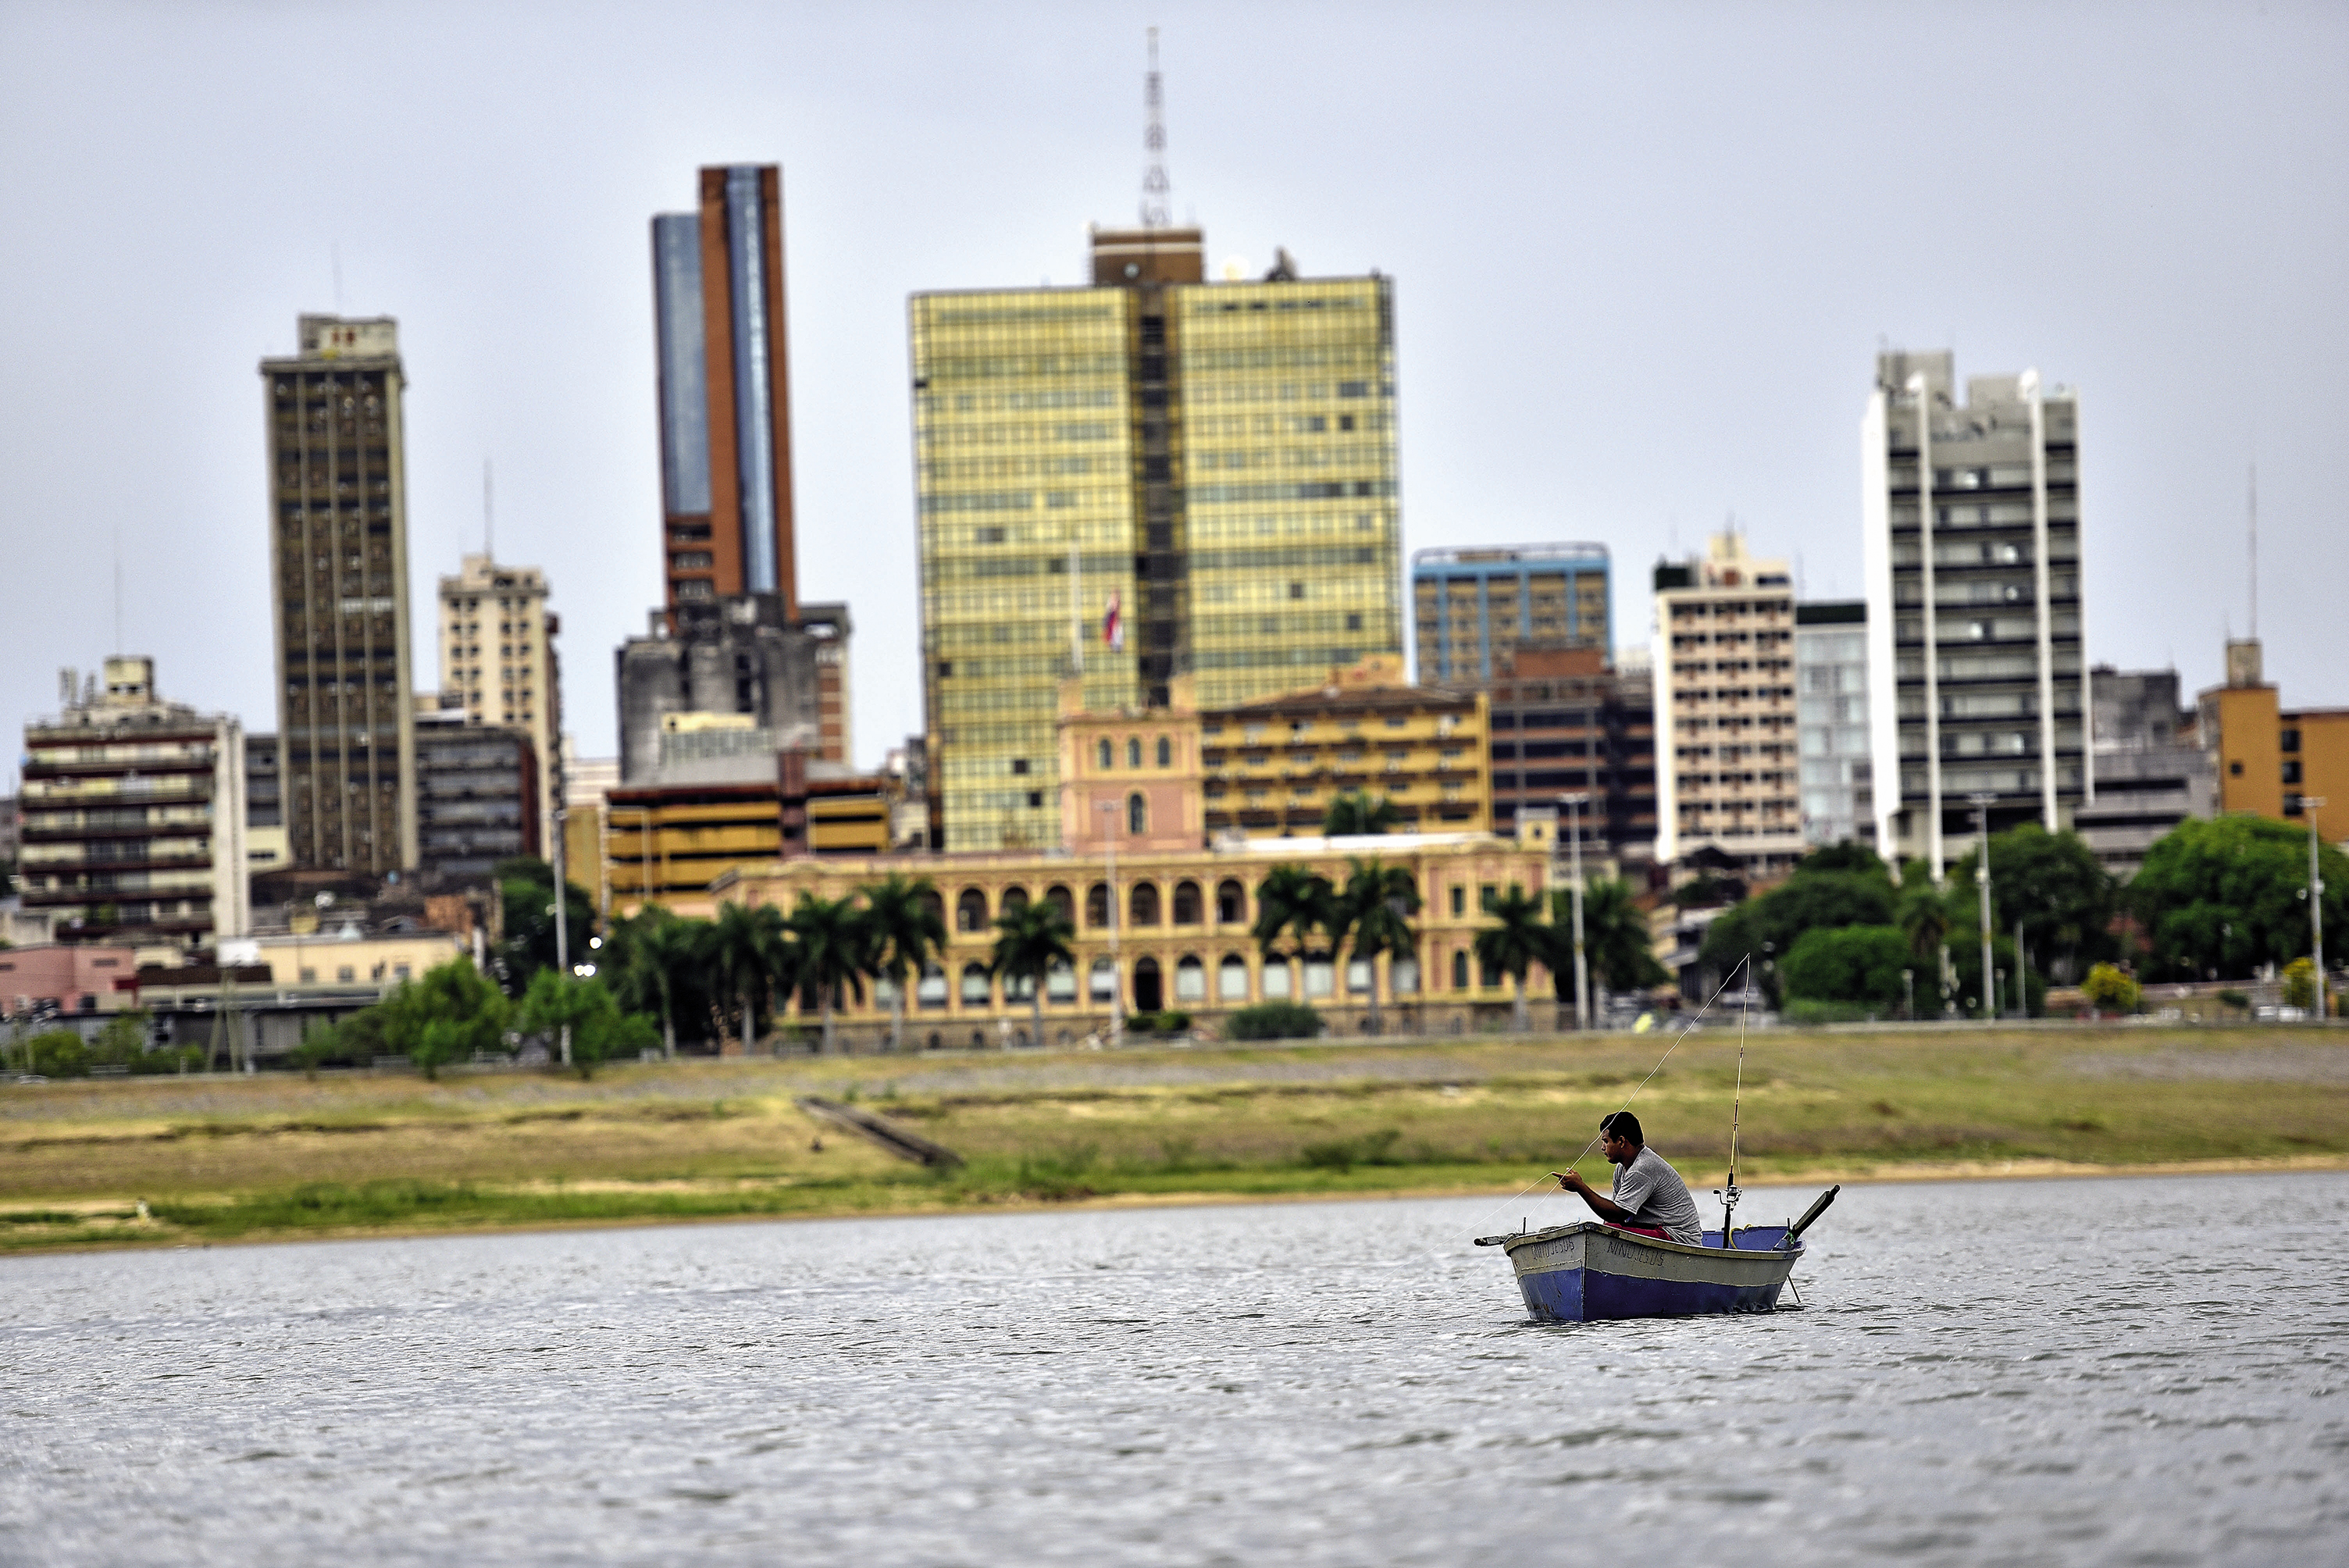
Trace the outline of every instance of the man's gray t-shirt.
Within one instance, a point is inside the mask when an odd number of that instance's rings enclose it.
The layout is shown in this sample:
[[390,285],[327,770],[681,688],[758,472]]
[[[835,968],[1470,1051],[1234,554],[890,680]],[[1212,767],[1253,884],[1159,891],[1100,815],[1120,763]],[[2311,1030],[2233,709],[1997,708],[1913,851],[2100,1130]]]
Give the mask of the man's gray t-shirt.
[[1632,1161],[1617,1169],[1611,1195],[1614,1202],[1630,1213],[1629,1224],[1661,1229],[1673,1242],[1694,1245],[1702,1244],[1702,1226],[1698,1211],[1680,1174],[1651,1148],[1643,1147]]

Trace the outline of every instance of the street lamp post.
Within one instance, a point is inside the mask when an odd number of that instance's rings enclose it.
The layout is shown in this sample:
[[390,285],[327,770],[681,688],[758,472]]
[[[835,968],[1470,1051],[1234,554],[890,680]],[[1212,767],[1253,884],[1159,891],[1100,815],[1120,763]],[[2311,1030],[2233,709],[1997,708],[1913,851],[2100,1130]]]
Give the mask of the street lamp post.
[[1115,851],[1118,803],[1112,800],[1096,804],[1105,821],[1104,838],[1106,862],[1106,904],[1112,976],[1110,1032],[1112,1047],[1122,1044],[1123,1018],[1123,978],[1119,936],[1120,901],[1115,876]]
[[[568,959],[567,931],[567,890],[564,851],[564,828],[567,811],[559,806],[554,812],[556,856],[554,870],[554,910],[556,919],[557,966],[566,985],[572,977]],[[572,1040],[570,1025],[566,1022],[560,1028],[561,1064],[567,1068],[572,1065]]]
[[1584,936],[1584,889],[1579,848],[1579,810],[1588,800],[1587,793],[1560,794],[1558,802],[1569,810],[1571,858],[1570,884],[1578,1030],[1586,1032],[1591,1027],[1588,966]]
[[1969,798],[1975,807],[1978,830],[1982,972],[1981,976],[1982,1017],[1987,1022],[1996,1022],[1993,973],[1990,876],[1987,855],[1989,831],[1986,810],[1997,797],[1992,792],[1973,792]]
[[2327,803],[2326,798],[2303,796],[2302,801],[2303,811],[2308,817],[2310,865],[2308,892],[2311,919],[2313,961],[2314,965],[2314,995],[2316,1016],[2321,1022],[2328,1017],[2321,904],[2321,897],[2323,888],[2318,864],[2319,830],[2314,811]]

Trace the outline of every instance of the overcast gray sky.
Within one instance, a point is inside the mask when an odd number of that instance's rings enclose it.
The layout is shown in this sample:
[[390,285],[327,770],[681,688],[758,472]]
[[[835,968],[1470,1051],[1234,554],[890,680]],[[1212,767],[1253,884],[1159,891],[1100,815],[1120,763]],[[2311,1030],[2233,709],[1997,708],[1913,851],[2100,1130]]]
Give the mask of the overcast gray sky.
[[[2080,389],[2091,656],[2215,681],[2223,635],[2246,621],[2245,470],[2260,464],[2261,635],[2288,704],[2349,705],[2349,8],[2339,5],[1019,5],[42,4],[0,1],[0,724],[53,707],[57,665],[94,666],[112,647],[115,540],[124,566],[124,644],[158,656],[166,694],[274,727],[260,356],[290,350],[300,311],[341,309],[398,316],[409,380],[410,573],[423,626],[436,578],[481,541],[482,460],[496,462],[499,556],[548,569],[562,617],[567,725],[590,756],[613,753],[612,652],[660,593],[647,218],[689,206],[699,164],[773,160],[783,167],[802,594],[852,602],[858,756],[868,762],[920,722],[905,303],[912,290],[1078,281],[1086,222],[1129,221],[1140,194],[1143,28],[1161,26],[1175,213],[1205,224],[1212,263],[1288,248],[1309,272],[1394,275],[1406,546],[1596,539],[1615,552],[1618,639],[1645,637],[1647,568],[1736,514],[1758,552],[1795,555],[1812,595],[1860,592],[1858,423],[1878,345],[1955,348],[1960,377],[2033,366]],[[435,684],[429,634],[418,640],[419,688]]]

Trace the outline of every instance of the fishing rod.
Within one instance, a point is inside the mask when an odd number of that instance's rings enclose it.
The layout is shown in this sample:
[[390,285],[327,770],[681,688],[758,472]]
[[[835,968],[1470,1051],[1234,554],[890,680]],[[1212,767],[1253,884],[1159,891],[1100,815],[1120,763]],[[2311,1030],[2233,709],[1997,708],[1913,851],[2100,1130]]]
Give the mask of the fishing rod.
[[1747,984],[1741,989],[1739,1037],[1735,1084],[1733,1101],[1733,1119],[1727,1181],[1724,1189],[1715,1191],[1723,1203],[1723,1250],[1734,1249],[1733,1212],[1741,1194],[1736,1181],[1740,1118],[1742,1107],[1742,1078],[1745,1049],[1745,1032],[1751,996],[1751,955],[1749,952],[1742,965],[1747,971]]
[[[1730,983],[1742,973],[1750,971],[1751,956],[1749,953],[1740,963],[1722,982],[1691,1018],[1681,1033],[1667,1048],[1650,1073],[1636,1085],[1618,1110],[1628,1110],[1632,1102],[1661,1069],[1665,1063],[1678,1047],[1694,1029],[1713,1006],[1727,989]],[[1602,1119],[1602,1132],[1595,1136],[1568,1165],[1569,1171],[1574,1170],[1583,1159],[1587,1158],[1604,1135]],[[1523,1198],[1526,1193],[1543,1184],[1547,1177],[1538,1177],[1507,1200],[1495,1207],[1505,1209],[1507,1204]],[[1742,1088],[1743,1022],[1741,1017],[1740,1068]],[[1521,1234],[1529,1222],[1528,1216],[1521,1219]],[[1734,1121],[1733,1118],[1733,1147],[1734,1140]],[[1480,1219],[1479,1229],[1484,1222]],[[1490,1218],[1489,1210],[1485,1217]]]

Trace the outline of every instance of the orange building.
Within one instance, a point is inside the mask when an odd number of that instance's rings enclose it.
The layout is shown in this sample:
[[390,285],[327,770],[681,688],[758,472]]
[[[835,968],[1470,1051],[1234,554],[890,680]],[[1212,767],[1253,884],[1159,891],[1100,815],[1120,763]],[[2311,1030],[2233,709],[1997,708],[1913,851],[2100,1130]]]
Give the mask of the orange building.
[[2261,644],[2249,638],[2227,644],[2226,683],[2199,694],[2198,732],[2216,772],[2220,812],[2247,812],[2302,824],[2313,816],[2320,836],[2331,842],[2349,841],[2349,708],[2281,709],[2279,690],[2262,680]]

